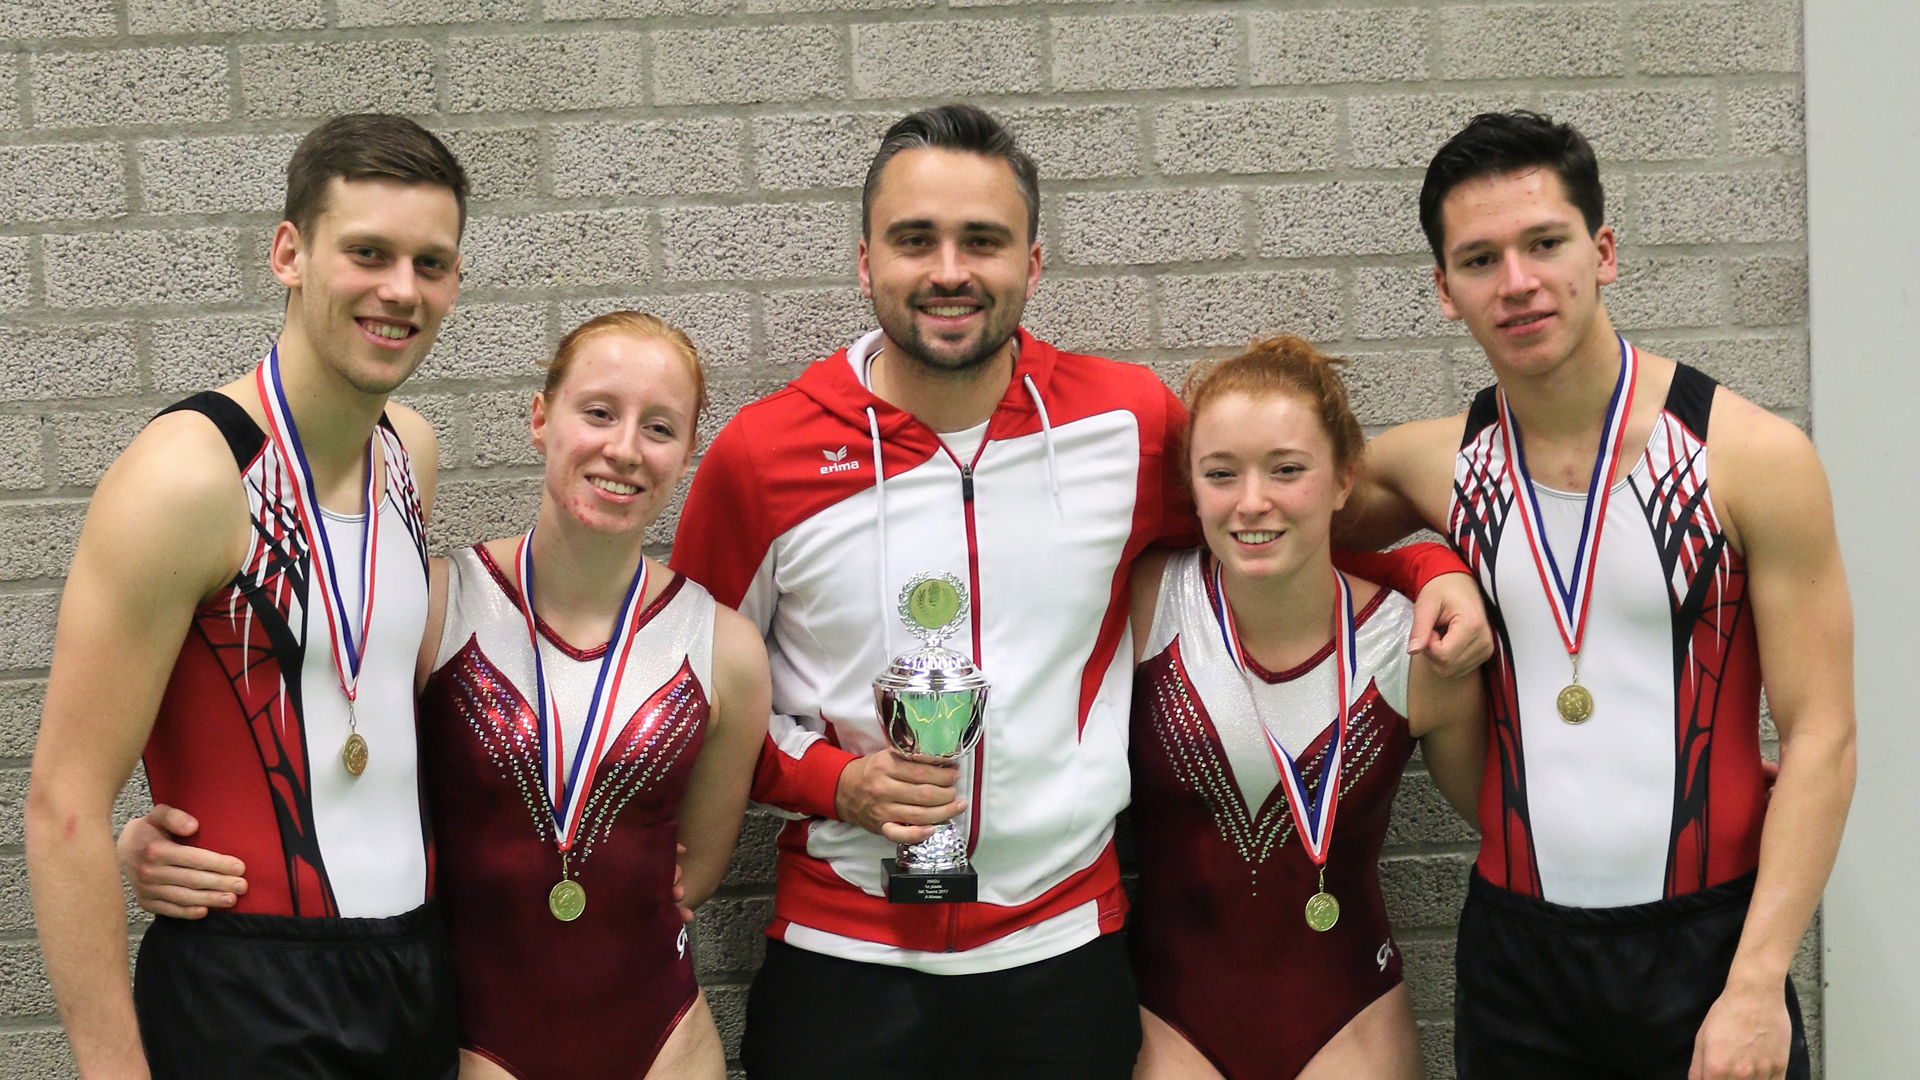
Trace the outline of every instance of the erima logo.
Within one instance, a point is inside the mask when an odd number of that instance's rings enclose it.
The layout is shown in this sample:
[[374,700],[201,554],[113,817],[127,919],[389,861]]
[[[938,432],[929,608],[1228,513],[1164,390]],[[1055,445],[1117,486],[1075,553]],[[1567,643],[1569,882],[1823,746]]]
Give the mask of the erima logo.
[[823,455],[829,464],[821,467],[819,472],[823,475],[840,472],[857,470],[861,465],[857,459],[849,460],[849,449],[846,445],[836,450],[822,450]]

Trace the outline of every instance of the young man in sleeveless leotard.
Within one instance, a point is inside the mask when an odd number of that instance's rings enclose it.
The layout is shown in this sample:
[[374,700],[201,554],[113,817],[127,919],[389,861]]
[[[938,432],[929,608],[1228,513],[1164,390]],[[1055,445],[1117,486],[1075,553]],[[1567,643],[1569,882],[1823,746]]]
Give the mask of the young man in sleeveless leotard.
[[[541,505],[531,534],[487,541],[432,562],[432,604],[419,655],[422,761],[459,998],[462,1078],[719,1080],[725,1059],[711,1014],[694,981],[681,906],[695,907],[718,887],[738,832],[770,696],[764,646],[750,624],[683,577],[641,555],[646,529],[664,509],[690,461],[706,392],[692,344],[682,333],[649,316],[619,311],[590,321],[564,337],[532,413],[532,435],[546,462]],[[156,844],[153,829],[136,821],[122,838],[122,858],[144,904],[219,906],[225,897],[187,885],[149,886],[194,863],[199,854]]]
[[[435,137],[401,117],[361,115],[329,121],[303,139],[290,167],[286,214],[271,240],[270,269],[289,292],[284,326],[260,370],[168,409],[137,437],[98,483],[65,588],[26,814],[27,848],[41,948],[79,1070],[89,1077],[452,1076],[455,1031],[444,939],[431,899],[430,849],[420,805],[409,662],[419,646],[427,596],[424,532],[436,474],[436,443],[427,422],[387,398],[421,363],[456,295],[467,180]],[[126,918],[112,853],[111,804],[143,752],[154,796],[191,809],[202,833],[251,866],[255,888],[236,911],[197,925],[159,919],[143,938],[135,991],[128,979]]]
[[[1133,809],[1141,873],[1131,931],[1145,1037],[1135,1080],[1416,1080],[1421,1074],[1419,1040],[1377,877],[1377,864],[1400,775],[1418,739],[1433,780],[1464,816],[1475,803],[1485,739],[1483,695],[1476,671],[1445,678],[1427,655],[1408,653],[1414,612],[1410,600],[1352,574],[1336,580],[1329,540],[1331,517],[1350,492],[1364,439],[1331,362],[1298,337],[1267,339],[1204,373],[1188,393],[1191,428],[1186,464],[1207,547],[1196,551],[1149,554],[1134,567],[1132,616],[1137,668],[1132,731]],[[1322,891],[1340,905],[1334,922],[1309,923],[1306,905]],[[1327,810],[1310,811],[1328,782],[1339,785]],[[1331,813],[1324,831],[1302,824]]]
[[[1499,645],[1491,671],[1490,748],[1481,799],[1482,846],[1458,938],[1455,1044],[1460,1077],[1649,1077],[1698,1080],[1807,1075],[1807,1052],[1787,970],[1831,871],[1855,776],[1850,609],[1825,476],[1805,434],[1683,364],[1636,350],[1616,334],[1600,292],[1619,272],[1592,148],[1571,128],[1525,113],[1480,116],[1435,155],[1420,201],[1443,311],[1469,328],[1497,378],[1465,414],[1397,427],[1374,440],[1341,539],[1376,545],[1428,526],[1448,537],[1482,579]],[[1779,776],[1768,796],[1757,739],[1762,682],[1780,738]]]

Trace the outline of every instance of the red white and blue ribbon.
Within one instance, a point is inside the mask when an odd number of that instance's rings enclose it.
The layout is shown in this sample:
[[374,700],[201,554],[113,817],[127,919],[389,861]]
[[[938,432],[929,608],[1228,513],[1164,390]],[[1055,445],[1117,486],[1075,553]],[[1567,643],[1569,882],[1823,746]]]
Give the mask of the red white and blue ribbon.
[[547,803],[559,852],[569,853],[582,819],[593,772],[616,725],[614,709],[638,627],[639,603],[646,591],[648,576],[647,563],[643,555],[627,590],[601,660],[582,735],[569,760],[559,716],[558,702],[545,681],[534,601],[534,571],[531,552],[534,528],[530,528],[518,545],[516,563],[535,670],[535,706]]
[[367,443],[365,519],[359,563],[362,587],[358,614],[349,611],[341,589],[337,566],[308,461],[284,391],[275,347],[256,371],[256,382],[268,420],[268,434],[285,467],[293,474],[296,508],[309,545],[309,601],[317,592],[328,621],[333,658],[341,687],[351,707],[357,696],[357,682],[361,669],[374,606],[377,567],[379,514],[373,435]]
[[[1259,722],[1272,753],[1303,845],[1315,866],[1325,866],[1338,804],[1338,793],[1351,710],[1352,685],[1357,681],[1357,654],[1352,593],[1343,575],[1336,570],[1334,575],[1336,586],[1334,641],[1337,714],[1318,789],[1310,793],[1300,766],[1263,721]],[[1212,576],[1214,609],[1228,656],[1247,683],[1257,722],[1259,712],[1249,665],[1242,648],[1226,590],[1220,561],[1215,560]]]
[[1518,425],[1512,415],[1504,390],[1498,394],[1500,432],[1506,459],[1522,509],[1521,517],[1532,556],[1569,655],[1577,658],[1581,649],[1590,603],[1596,562],[1612,487],[1611,478],[1617,462],[1631,409],[1638,364],[1637,350],[1620,337],[1620,372],[1603,421],[1602,437],[1589,480],[1580,535],[1569,575],[1564,575],[1546,539],[1545,525],[1536,491],[1525,462]]

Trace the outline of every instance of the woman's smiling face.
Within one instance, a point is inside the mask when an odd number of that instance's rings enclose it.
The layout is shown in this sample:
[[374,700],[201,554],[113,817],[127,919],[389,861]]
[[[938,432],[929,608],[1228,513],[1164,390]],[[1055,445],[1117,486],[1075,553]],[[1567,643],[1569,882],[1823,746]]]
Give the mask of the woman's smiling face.
[[531,425],[534,442],[545,458],[545,488],[557,507],[596,533],[642,532],[662,511],[689,464],[693,448],[697,390],[689,367],[668,342],[609,331],[583,341],[557,388],[535,397]]

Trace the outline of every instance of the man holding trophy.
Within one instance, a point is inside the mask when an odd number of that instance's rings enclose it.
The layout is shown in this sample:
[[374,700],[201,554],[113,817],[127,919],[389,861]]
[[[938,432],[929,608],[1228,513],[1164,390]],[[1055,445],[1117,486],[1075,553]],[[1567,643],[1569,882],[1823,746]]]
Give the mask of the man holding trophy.
[[[998,122],[977,108],[955,105],[912,114],[890,128],[867,174],[858,271],[881,328],[812,366],[788,387],[743,409],[718,435],[700,465],[681,520],[671,563],[760,626],[769,646],[774,711],[752,796],[785,812],[768,954],[750,993],[742,1060],[754,1080],[825,1076],[1129,1077],[1142,1030],[1122,930],[1126,907],[1112,835],[1130,793],[1127,750],[1132,676],[1127,620],[1129,567],[1144,549],[1197,540],[1181,447],[1185,410],[1148,368],[1060,351],[1018,327],[1040,277],[1037,169]],[[1456,623],[1444,638],[1450,653],[1467,636]],[[1451,579],[1471,599],[1476,588],[1462,575]]]

